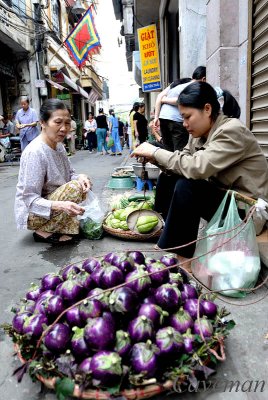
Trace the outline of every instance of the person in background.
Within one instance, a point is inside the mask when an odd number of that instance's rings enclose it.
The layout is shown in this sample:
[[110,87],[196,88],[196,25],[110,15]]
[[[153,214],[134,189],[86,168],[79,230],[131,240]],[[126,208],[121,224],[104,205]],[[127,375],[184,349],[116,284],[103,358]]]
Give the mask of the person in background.
[[122,149],[123,149],[125,141],[124,136],[124,127],[125,127],[123,122],[120,119],[120,117],[118,117],[118,125],[119,123],[118,130],[119,134],[120,142]]
[[[209,221],[215,213],[228,189],[234,190],[252,198],[268,200],[268,169],[265,157],[254,135],[239,120],[240,108],[234,97],[228,91],[223,91],[224,103],[221,109],[216,92],[212,86],[205,82],[199,81],[188,85],[181,93],[178,99],[179,110],[184,120],[184,127],[189,131],[189,140],[187,146],[181,151],[172,152],[144,143],[135,150],[131,156],[136,157],[144,157],[149,161],[159,166],[163,171],[159,176],[156,189],[155,210],[162,213],[165,223],[163,231],[158,242],[158,246],[163,249],[177,247],[190,243],[192,244],[173,251],[177,252],[179,260],[186,261],[193,256],[197,237],[200,218]],[[266,221],[262,220],[257,233],[259,233]]]
[[122,148],[120,142],[118,127],[119,128],[118,118],[116,117],[113,109],[110,109],[109,112],[110,117],[109,118],[109,128],[108,135],[111,135],[113,139],[114,143],[115,144],[111,147],[111,151],[110,155],[115,156],[116,154],[118,155],[122,155]]
[[71,126],[70,133],[66,136],[68,149],[70,155],[76,154],[75,153],[75,145],[76,131],[77,125],[74,119],[73,115],[71,115]]
[[155,127],[154,122],[154,120],[152,119],[149,124],[149,126],[151,134],[149,135],[148,142],[155,146],[159,147],[164,148],[163,141],[159,127]]
[[107,133],[108,129],[107,118],[103,111],[103,107],[99,109],[99,114],[96,118],[97,128],[96,132],[97,138],[97,151],[101,154],[108,154],[108,151],[106,141]]
[[147,129],[148,122],[144,115],[145,111],[145,104],[140,102],[138,110],[134,115],[133,118],[135,134],[136,141],[140,144],[146,141],[148,137],[148,127]]
[[29,98],[26,96],[22,96],[20,101],[21,107],[16,114],[15,118],[16,124],[16,129],[19,130],[21,149],[23,151],[29,143],[39,135],[39,131],[37,126],[38,124],[38,119],[37,114],[35,110],[29,106]]
[[196,80],[205,80],[206,74],[206,67],[200,66],[195,69],[192,75],[192,78],[186,78],[178,79],[160,93],[157,97],[155,107],[155,116],[154,123],[155,127],[160,127],[163,144],[168,151],[182,150],[188,141],[189,135],[183,124],[183,120],[176,103],[179,95],[184,88]]
[[138,111],[139,107],[139,103],[137,102],[134,103],[129,115],[129,125],[131,132],[131,140],[129,140],[130,144],[130,149],[132,152],[135,148],[137,144],[135,134],[135,128],[133,118],[135,113]]
[[89,112],[88,116],[88,120],[84,122],[86,123],[84,125],[85,134],[84,134],[87,140],[88,144],[88,149],[90,154],[91,154],[95,145],[95,141],[97,125],[96,121],[93,116],[93,112]]
[[14,125],[10,120],[7,114],[3,114],[5,115],[3,116],[0,115],[0,142],[5,148],[9,148],[11,146],[10,141],[10,137],[14,135],[14,129],[15,129]]
[[30,143],[22,154],[15,200],[15,216],[18,229],[28,229],[34,231],[33,235],[35,242],[45,242],[53,244],[65,244],[73,242],[75,237],[79,232],[79,222],[75,216],[84,214],[84,208],[79,205],[85,198],[92,185],[90,180],[85,174],[76,174],[70,163],[65,149],[62,142],[71,129],[71,117],[70,112],[66,104],[58,99],[53,98],[45,101],[41,106],[40,113],[41,134]]

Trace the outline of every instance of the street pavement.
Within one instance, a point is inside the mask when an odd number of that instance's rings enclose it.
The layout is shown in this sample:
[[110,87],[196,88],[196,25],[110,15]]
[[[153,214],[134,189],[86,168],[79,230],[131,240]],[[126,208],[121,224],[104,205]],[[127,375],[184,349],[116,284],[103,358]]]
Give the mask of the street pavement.
[[[0,249],[0,323],[11,322],[12,316],[11,309],[25,294],[31,282],[37,282],[45,273],[55,272],[62,266],[82,260],[91,255],[99,255],[114,251],[124,251],[128,249],[133,249],[152,252],[148,255],[161,256],[153,250],[153,243],[123,241],[107,235],[101,240],[92,241],[85,239],[76,244],[62,247],[52,247],[48,244],[34,242],[31,231],[17,231],[14,220],[13,209],[15,190],[19,167],[17,163],[10,165],[0,164],[0,182],[1,186],[0,197],[0,232],[1,236]],[[226,306],[237,325],[230,335],[226,342],[226,361],[218,365],[216,374],[212,378],[213,385],[205,390],[200,388],[200,393],[194,392],[193,387],[188,387],[184,394],[165,394],[155,397],[156,400],[168,399],[199,400],[207,399],[212,400],[257,400],[268,399],[268,340],[265,341],[265,336],[268,332],[268,317],[267,296],[267,287],[263,287],[254,293],[241,300],[226,298],[218,301],[221,306]],[[16,378],[11,375],[20,364],[17,358],[14,354],[12,341],[0,330],[0,400],[56,400],[56,396],[53,392],[46,389],[42,391],[39,383],[32,383],[27,373],[21,383],[17,383]],[[125,148],[123,155],[114,157],[90,154],[85,150],[80,151],[70,158],[77,172],[86,173],[91,177],[94,183],[94,192],[98,195],[103,209],[108,210],[108,202],[114,194],[122,193],[122,190],[113,190],[106,188],[111,172],[120,165],[130,165],[132,162]],[[232,381],[236,383],[232,388]]]

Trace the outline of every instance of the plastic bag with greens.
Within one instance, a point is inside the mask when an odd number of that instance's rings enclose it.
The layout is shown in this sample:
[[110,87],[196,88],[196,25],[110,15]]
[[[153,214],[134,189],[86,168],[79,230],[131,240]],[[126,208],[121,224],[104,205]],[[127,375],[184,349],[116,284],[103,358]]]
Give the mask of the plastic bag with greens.
[[86,199],[83,203],[79,204],[84,207],[85,211],[83,215],[77,217],[80,222],[80,227],[83,233],[86,238],[92,240],[96,240],[101,238],[103,233],[102,224],[104,218],[104,214],[100,207],[98,199],[95,194],[91,191],[89,191]]

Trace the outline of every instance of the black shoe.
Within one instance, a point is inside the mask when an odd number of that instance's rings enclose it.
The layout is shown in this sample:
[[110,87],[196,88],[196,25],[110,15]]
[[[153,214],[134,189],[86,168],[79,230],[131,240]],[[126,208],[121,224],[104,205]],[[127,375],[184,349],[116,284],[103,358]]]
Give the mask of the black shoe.
[[34,232],[33,235],[35,242],[43,242],[53,244],[57,244],[62,245],[74,243],[75,240],[72,236],[71,239],[67,240],[60,240],[61,236],[63,236],[63,234],[56,233],[52,233],[50,236],[46,237],[46,238]]

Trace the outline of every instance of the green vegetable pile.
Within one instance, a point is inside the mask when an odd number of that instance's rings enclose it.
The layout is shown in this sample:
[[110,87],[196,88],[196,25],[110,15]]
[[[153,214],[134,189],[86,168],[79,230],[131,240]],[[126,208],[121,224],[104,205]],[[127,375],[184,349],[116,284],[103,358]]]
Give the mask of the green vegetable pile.
[[101,238],[103,233],[102,222],[96,222],[91,219],[92,218],[88,218],[84,221],[79,223],[84,236],[88,239],[93,240],[97,240]]

